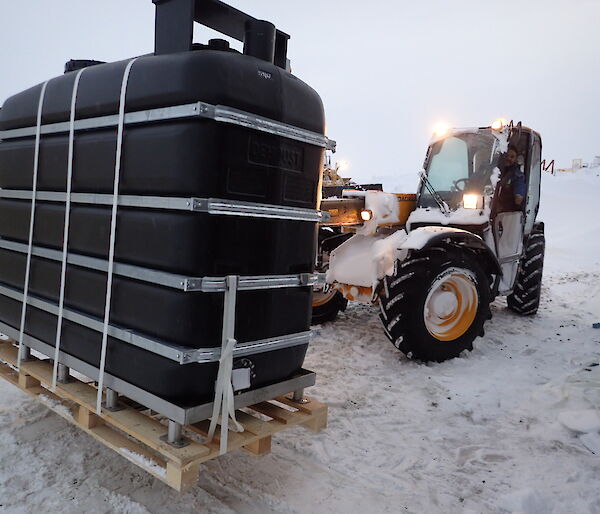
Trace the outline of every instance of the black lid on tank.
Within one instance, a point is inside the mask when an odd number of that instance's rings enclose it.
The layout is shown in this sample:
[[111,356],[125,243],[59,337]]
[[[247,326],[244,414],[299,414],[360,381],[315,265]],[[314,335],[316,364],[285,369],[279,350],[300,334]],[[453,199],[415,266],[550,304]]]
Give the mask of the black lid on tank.
[[225,51],[230,49],[230,45],[228,41],[221,39],[210,39],[208,42],[208,46],[212,49],[223,50]]
[[276,29],[274,25],[267,21],[258,20],[218,0],[152,0],[156,7],[155,30],[155,55],[190,51],[192,47],[193,23],[197,22],[244,43],[244,54],[252,56],[270,62],[283,69],[287,69],[287,46],[290,35]]

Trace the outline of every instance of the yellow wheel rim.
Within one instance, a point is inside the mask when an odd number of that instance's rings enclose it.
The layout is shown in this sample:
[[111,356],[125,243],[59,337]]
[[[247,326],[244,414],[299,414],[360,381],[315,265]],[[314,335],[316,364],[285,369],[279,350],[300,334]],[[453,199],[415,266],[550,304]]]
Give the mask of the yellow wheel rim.
[[441,341],[452,341],[459,338],[468,331],[476,317],[478,308],[479,298],[475,278],[469,271],[462,269],[450,268],[436,278],[430,289],[424,305],[424,322],[429,333],[435,338]]
[[318,291],[313,291],[312,307],[318,307],[324,305],[332,299],[335,295],[337,291],[332,288],[327,292],[325,294],[322,290]]

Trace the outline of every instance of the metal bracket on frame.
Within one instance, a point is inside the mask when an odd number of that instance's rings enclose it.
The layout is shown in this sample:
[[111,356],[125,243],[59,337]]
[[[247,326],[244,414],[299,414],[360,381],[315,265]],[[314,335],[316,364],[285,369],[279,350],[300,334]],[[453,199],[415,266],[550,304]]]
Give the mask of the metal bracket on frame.
[[[255,290],[294,287],[306,287],[310,286],[321,285],[325,283],[325,273],[304,273],[296,275],[252,276],[239,276],[237,290]],[[195,279],[193,278],[186,279],[185,291],[222,292],[226,290],[226,277],[204,277]]]

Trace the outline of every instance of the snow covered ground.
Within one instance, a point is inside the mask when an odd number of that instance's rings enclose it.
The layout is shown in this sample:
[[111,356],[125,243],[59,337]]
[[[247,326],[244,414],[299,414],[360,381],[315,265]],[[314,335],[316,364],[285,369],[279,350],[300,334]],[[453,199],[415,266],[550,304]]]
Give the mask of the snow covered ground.
[[297,428],[274,436],[272,453],[258,459],[239,451],[208,463],[201,468],[199,486],[181,496],[104,447],[7,383],[0,382],[0,512],[179,512],[299,512],[516,513],[531,514],[600,513],[600,365],[600,329],[591,328],[600,318],[600,179],[592,170],[574,175],[544,177],[541,216],[546,222],[547,248],[542,307],[536,317],[520,318],[508,311],[502,298],[492,304],[494,317],[486,326],[486,336],[477,340],[474,351],[462,358],[441,364],[425,365],[406,360],[382,334],[375,309],[352,304],[336,323],[319,326],[305,366],[318,372],[318,384],[310,393],[330,404],[330,427],[318,435]]

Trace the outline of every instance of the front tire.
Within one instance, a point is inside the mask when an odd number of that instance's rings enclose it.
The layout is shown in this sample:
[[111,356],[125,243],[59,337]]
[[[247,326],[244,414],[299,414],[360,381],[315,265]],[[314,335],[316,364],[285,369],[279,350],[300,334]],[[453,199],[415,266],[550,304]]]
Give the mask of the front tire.
[[542,277],[545,249],[545,237],[543,232],[533,232],[528,238],[523,258],[517,276],[512,294],[507,297],[507,304],[510,309],[521,315],[532,315],[536,313],[539,307],[541,293]]
[[381,319],[387,336],[395,346],[409,357],[419,360],[440,362],[459,356],[463,350],[473,350],[473,341],[478,336],[482,336],[484,322],[491,317],[489,306],[490,296],[489,280],[473,255],[466,250],[442,247],[437,247],[412,254],[406,261],[397,263],[394,275],[385,277],[380,298]]

